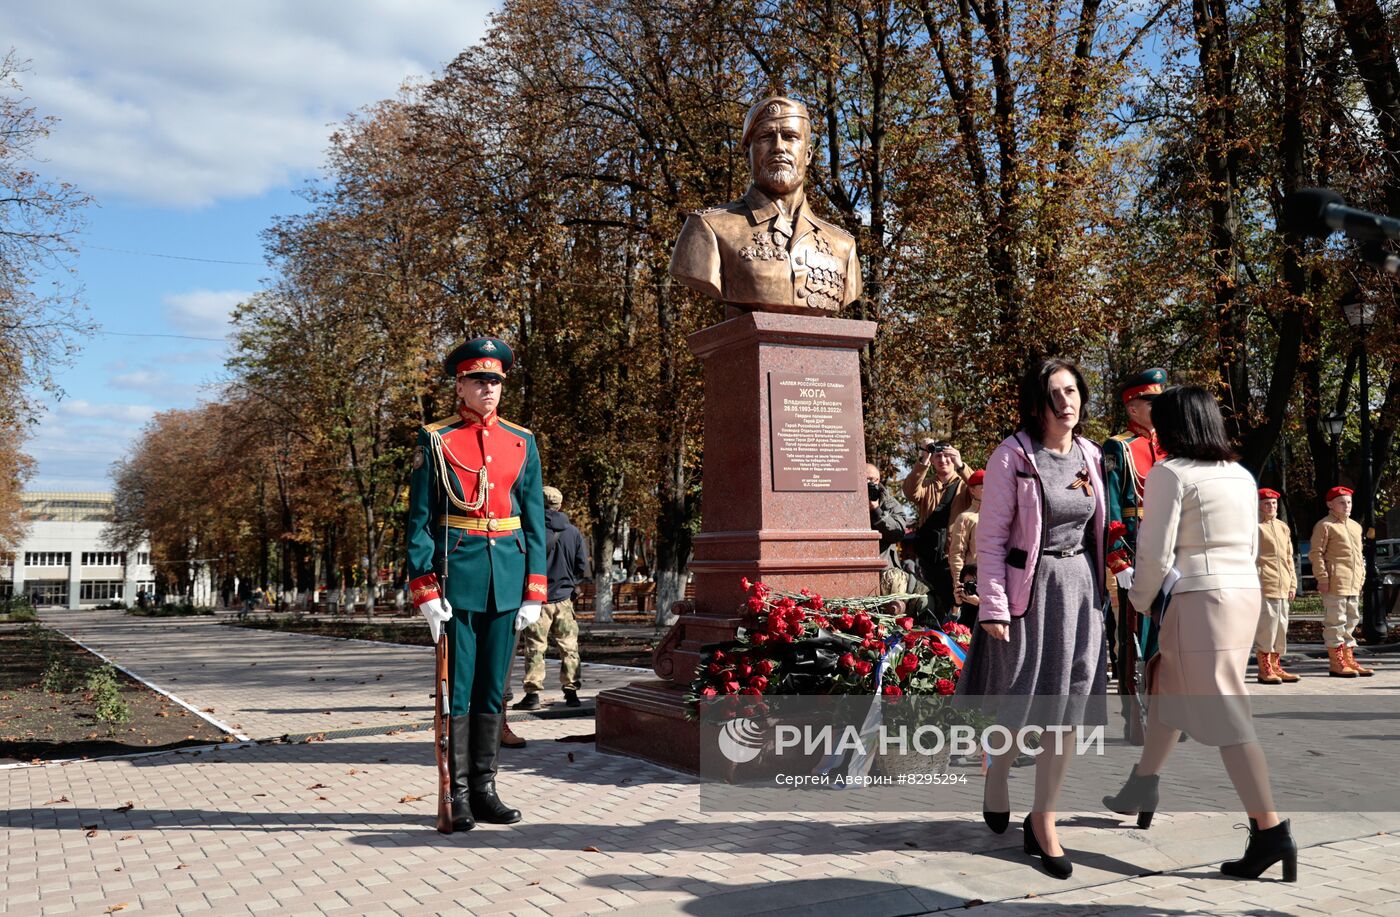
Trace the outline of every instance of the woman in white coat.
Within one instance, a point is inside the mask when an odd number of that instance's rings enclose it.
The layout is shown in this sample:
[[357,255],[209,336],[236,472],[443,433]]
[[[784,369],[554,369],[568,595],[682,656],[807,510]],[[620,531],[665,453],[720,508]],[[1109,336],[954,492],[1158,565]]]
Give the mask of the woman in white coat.
[[1159,774],[1183,730],[1203,744],[1218,746],[1229,776],[1250,818],[1250,838],[1244,858],[1221,865],[1225,875],[1254,879],[1275,863],[1282,862],[1285,881],[1296,881],[1296,848],[1288,824],[1274,811],[1267,764],[1253,728],[1244,676],[1258,618],[1260,587],[1255,562],[1258,534],[1256,519],[1257,485],[1250,473],[1236,463],[1216,400],[1203,387],[1185,386],[1169,389],[1154,400],[1151,414],[1160,445],[1170,457],[1153,468],[1147,479],[1130,600],[1134,608],[1149,608],[1171,574],[1175,576],[1160,633],[1159,652],[1148,669],[1150,702],[1147,734],[1140,759],[1122,792],[1103,801],[1112,812],[1138,815],[1138,826],[1147,829],[1157,804]]

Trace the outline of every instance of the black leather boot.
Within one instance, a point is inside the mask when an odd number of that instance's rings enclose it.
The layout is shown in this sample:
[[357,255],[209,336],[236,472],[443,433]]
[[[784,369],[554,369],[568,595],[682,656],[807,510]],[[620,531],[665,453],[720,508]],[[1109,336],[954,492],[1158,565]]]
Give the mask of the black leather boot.
[[470,764],[469,747],[470,739],[469,716],[452,716],[449,722],[449,752],[448,761],[451,791],[450,808],[453,831],[468,831],[476,825],[468,801]]
[[1250,833],[1247,848],[1241,859],[1224,863],[1221,867],[1222,874],[1238,878],[1256,879],[1266,870],[1276,863],[1283,862],[1283,882],[1297,882],[1297,847],[1290,831],[1290,822],[1286,819],[1270,829],[1259,829],[1256,822],[1251,818]]
[[495,782],[499,744],[502,728],[503,714],[474,713],[469,715],[471,740],[470,746],[469,799],[471,813],[478,821],[494,824],[513,824],[521,819],[521,811],[506,806],[497,796]]
[[1103,803],[1109,810],[1122,815],[1137,815],[1137,828],[1148,829],[1159,801],[1159,785],[1160,775],[1140,776],[1135,764],[1126,784],[1116,796],[1103,796]]

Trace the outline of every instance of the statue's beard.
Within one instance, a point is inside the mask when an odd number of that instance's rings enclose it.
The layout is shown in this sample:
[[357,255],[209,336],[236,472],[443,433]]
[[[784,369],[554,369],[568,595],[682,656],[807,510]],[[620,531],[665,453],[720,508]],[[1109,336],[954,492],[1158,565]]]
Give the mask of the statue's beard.
[[760,186],[777,194],[787,194],[800,188],[804,178],[796,167],[783,165],[771,168],[762,166],[759,173],[759,182]]

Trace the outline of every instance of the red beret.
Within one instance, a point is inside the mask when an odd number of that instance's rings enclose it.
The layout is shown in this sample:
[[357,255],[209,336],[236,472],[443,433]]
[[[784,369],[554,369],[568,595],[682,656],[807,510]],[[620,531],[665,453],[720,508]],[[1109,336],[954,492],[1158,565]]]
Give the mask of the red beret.
[[1278,492],[1268,488],[1260,488],[1258,491],[1258,496],[1261,501],[1267,499],[1280,499],[1282,495]]
[[1351,488],[1343,486],[1335,486],[1328,491],[1326,497],[1326,502],[1330,502],[1340,496],[1347,495],[1351,495],[1355,492]]
[[971,474],[968,479],[969,486],[980,485],[984,484],[985,471],[979,469]]

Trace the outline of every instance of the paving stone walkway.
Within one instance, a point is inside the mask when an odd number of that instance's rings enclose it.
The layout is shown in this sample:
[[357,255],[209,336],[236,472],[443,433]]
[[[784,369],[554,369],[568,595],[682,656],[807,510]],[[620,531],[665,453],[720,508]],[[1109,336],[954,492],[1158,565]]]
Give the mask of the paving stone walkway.
[[[960,909],[977,900],[979,914],[1012,914],[1049,907],[1057,914],[1392,914],[1400,892],[1400,813],[1293,812],[1295,835],[1303,846],[1299,883],[1224,881],[1215,866],[1243,850],[1245,835],[1233,813],[1162,812],[1147,833],[1101,811],[1062,814],[1062,839],[1076,862],[1073,880],[1061,883],[1037,871],[1020,852],[1019,829],[992,836],[975,813],[708,813],[701,811],[699,781],[643,762],[601,754],[589,742],[561,741],[594,732],[593,719],[522,719],[515,727],[530,743],[521,751],[503,751],[500,792],[527,813],[523,823],[443,837],[433,830],[434,779],[430,734],[410,731],[293,744],[272,743],[0,771],[1,914],[206,913],[485,914],[906,915]],[[323,716],[338,724],[407,712],[420,717],[426,697],[403,710],[382,692],[418,692],[426,656],[421,650],[222,628],[204,624],[103,621],[52,621],[158,685],[166,682],[259,733],[281,736]],[[1400,688],[1400,666],[1386,666],[1369,687],[1378,693]],[[1317,688],[1360,689],[1323,678]]]

